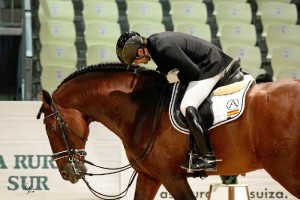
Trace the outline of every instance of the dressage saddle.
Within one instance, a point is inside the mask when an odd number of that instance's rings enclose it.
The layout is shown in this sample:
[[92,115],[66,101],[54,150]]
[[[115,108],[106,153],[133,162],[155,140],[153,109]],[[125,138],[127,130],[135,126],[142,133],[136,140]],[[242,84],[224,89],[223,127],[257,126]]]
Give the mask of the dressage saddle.
[[241,69],[240,64],[240,59],[239,57],[235,59],[232,64],[229,68],[230,69],[226,70],[224,76],[220,79],[216,85],[213,90],[219,87],[231,84],[237,82],[242,81],[244,78],[244,74]]
[[[244,72],[242,72],[240,65],[240,58],[236,58],[238,59],[235,59],[231,66],[226,70],[224,75],[218,82],[212,91],[214,91],[216,88],[227,85],[237,82],[242,81],[244,78]],[[179,107],[184,94],[186,90],[188,84],[184,84],[180,83],[177,94],[174,98],[174,107],[173,111],[174,119],[176,119],[177,124],[181,126],[181,127],[188,128],[185,117],[182,114]],[[211,93],[206,99],[200,106],[198,109],[198,112],[202,118],[204,123],[205,128],[208,129],[213,125],[214,118],[211,107],[212,103],[211,99],[212,97],[212,92]]]

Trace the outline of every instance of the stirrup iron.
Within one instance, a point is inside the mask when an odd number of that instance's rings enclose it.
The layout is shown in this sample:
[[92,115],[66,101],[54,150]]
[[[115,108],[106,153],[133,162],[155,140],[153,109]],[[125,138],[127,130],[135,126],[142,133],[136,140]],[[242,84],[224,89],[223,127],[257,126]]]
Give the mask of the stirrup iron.
[[188,166],[187,173],[193,173],[193,170],[191,169],[193,158],[193,153],[191,150],[189,153],[189,162]]

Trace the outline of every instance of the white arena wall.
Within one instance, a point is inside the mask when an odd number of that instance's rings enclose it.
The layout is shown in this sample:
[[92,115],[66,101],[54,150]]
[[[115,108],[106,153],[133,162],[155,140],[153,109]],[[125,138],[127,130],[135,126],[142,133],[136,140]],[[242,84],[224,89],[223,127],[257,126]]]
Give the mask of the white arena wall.
[[[88,189],[82,180],[74,185],[62,179],[54,163],[51,158],[52,153],[50,147],[43,124],[42,119],[37,120],[36,116],[42,103],[37,101],[35,102],[0,102],[0,200],[4,199],[21,200],[25,199],[34,200],[88,200],[97,199]],[[87,144],[86,150],[88,154],[86,158],[96,164],[106,167],[119,167],[128,164],[128,162],[119,139],[112,133],[99,123],[92,123],[90,127],[91,132]],[[251,199],[256,200],[280,199],[295,200],[297,199],[291,195],[275,181],[263,170],[259,170],[254,172],[249,173],[244,177],[239,176],[238,180],[240,183],[249,185],[250,195]],[[115,175],[86,177],[92,187],[102,193],[112,195],[120,193],[127,186],[132,170]],[[221,182],[219,176],[213,176],[202,180],[199,178],[192,178],[189,180],[192,188],[198,199],[206,199],[210,184]],[[161,187],[155,200],[173,199],[165,189]],[[133,199],[134,189],[133,184],[124,200]],[[100,173],[105,171],[92,167],[88,166],[88,172]]]

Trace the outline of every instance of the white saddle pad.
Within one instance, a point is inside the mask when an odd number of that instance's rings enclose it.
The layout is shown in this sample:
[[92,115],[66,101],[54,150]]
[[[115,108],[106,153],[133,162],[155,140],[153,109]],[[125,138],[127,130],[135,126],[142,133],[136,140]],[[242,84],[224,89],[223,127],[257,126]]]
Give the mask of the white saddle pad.
[[[236,119],[241,116],[244,110],[245,104],[245,100],[246,94],[250,87],[254,81],[254,78],[250,75],[245,75],[243,81],[235,83],[225,86],[227,91],[226,94],[222,91],[222,95],[218,94],[216,96],[213,92],[212,101],[212,107],[214,118],[213,126],[210,129],[210,130],[218,126],[232,121]],[[172,116],[171,107],[174,106],[170,102],[169,112],[169,116],[172,124],[174,128],[183,133],[189,134],[189,130],[185,128],[178,125],[174,119],[174,116]],[[236,92],[237,84],[240,89]],[[173,95],[176,93],[173,89],[172,98],[173,100]],[[235,92],[231,93],[231,87]],[[241,89],[240,85],[244,85]],[[174,88],[178,88],[175,85]],[[216,89],[217,90],[220,88]],[[220,92],[215,92],[218,93]]]

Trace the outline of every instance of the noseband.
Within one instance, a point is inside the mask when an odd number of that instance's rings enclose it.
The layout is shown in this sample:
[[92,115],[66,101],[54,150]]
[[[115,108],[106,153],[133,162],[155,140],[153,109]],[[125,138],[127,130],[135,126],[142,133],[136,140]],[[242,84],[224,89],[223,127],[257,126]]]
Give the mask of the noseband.
[[63,151],[57,152],[52,155],[52,159],[55,161],[60,159],[68,157],[70,163],[75,173],[75,174],[79,175],[83,174],[82,173],[79,166],[78,167],[78,162],[79,160],[74,156],[77,155],[81,158],[81,157],[86,156],[87,153],[86,153],[85,149],[75,149],[70,147],[70,144],[68,138],[67,126],[69,126],[63,119],[60,112],[59,112],[58,108],[53,99],[51,99],[52,101],[51,105],[54,111],[53,113],[49,115],[44,118],[44,122],[45,124],[45,120],[51,117],[55,116],[57,122],[59,126],[61,133],[63,137],[64,142],[67,149]]

